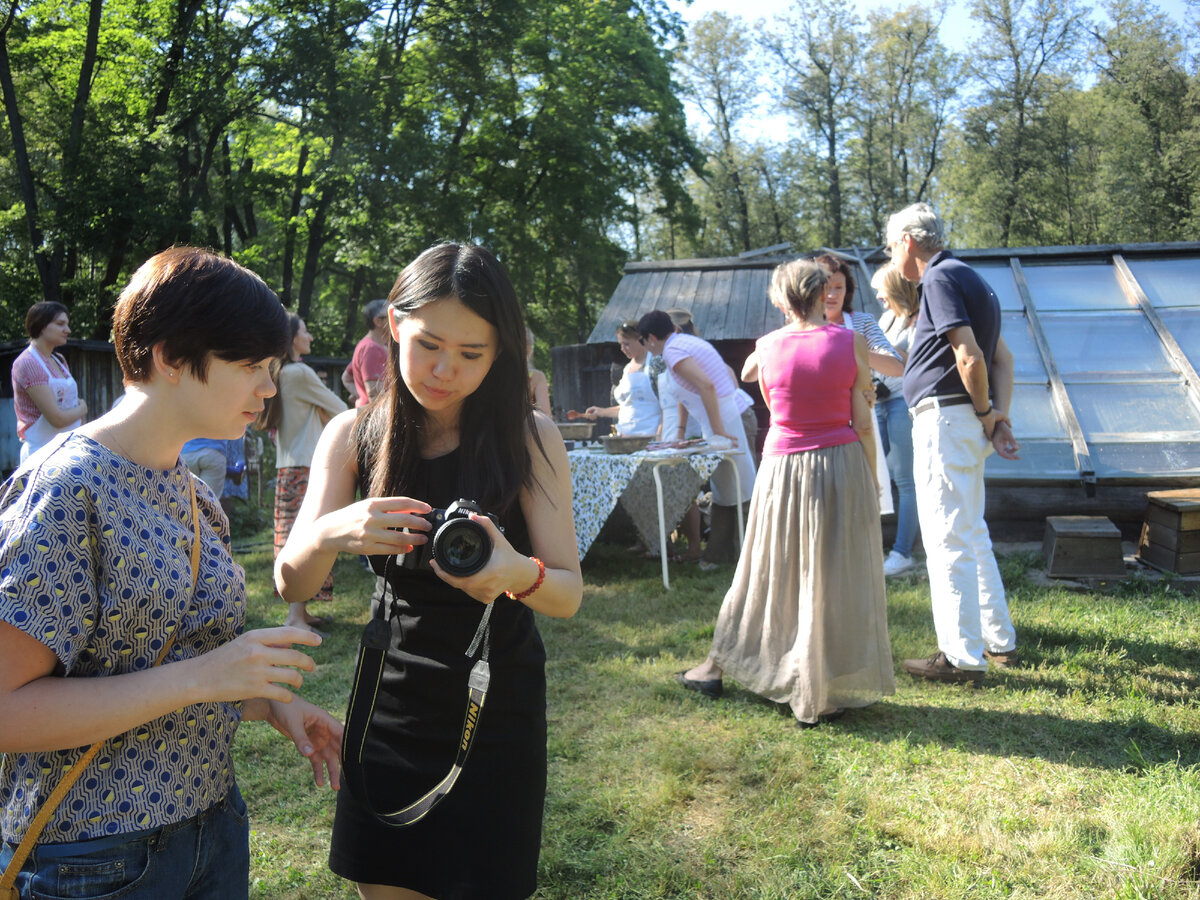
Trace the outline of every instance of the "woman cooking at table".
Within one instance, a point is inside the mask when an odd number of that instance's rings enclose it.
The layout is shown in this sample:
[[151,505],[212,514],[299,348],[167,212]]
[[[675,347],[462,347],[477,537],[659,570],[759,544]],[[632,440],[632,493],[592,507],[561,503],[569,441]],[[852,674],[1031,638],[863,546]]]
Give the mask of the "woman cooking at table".
[[615,430],[618,435],[655,435],[661,423],[661,412],[658,397],[653,388],[647,369],[647,359],[649,352],[638,331],[636,322],[626,321],[617,329],[617,337],[621,351],[630,361],[625,365],[620,382],[612,389],[616,405],[608,407],[590,406],[583,415],[591,421],[599,417],[617,419]]

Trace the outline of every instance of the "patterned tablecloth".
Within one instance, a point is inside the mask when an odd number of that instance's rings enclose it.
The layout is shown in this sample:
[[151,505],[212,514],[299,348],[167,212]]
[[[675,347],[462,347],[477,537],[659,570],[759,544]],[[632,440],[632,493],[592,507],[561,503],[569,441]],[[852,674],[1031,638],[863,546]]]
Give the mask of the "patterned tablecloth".
[[573,489],[573,508],[580,560],[583,558],[618,502],[627,510],[646,546],[657,548],[659,543],[657,500],[653,472],[656,462],[671,461],[660,469],[664,502],[664,525],[668,535],[677,526],[703,485],[724,457],[715,453],[682,453],[670,451],[644,452],[629,454],[610,454],[602,450],[583,449],[569,452]]

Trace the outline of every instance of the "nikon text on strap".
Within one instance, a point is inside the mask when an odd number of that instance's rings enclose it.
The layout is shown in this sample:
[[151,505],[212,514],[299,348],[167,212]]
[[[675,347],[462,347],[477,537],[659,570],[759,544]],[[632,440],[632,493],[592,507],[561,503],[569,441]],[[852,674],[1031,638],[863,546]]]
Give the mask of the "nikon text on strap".
[[490,639],[489,622],[495,603],[486,605],[480,622],[466,654],[471,659],[479,649],[480,656],[469,673],[467,706],[455,760],[446,775],[424,795],[402,808],[389,811],[378,810],[371,802],[363,762],[363,754],[391,637],[390,621],[387,617],[392,605],[388,600],[393,559],[389,558],[383,578],[385,586],[377,613],[364,629],[347,713],[342,745],[343,780],[355,798],[381,822],[396,827],[408,826],[421,820],[451,791],[462,771],[472,746],[490,681],[488,654]]

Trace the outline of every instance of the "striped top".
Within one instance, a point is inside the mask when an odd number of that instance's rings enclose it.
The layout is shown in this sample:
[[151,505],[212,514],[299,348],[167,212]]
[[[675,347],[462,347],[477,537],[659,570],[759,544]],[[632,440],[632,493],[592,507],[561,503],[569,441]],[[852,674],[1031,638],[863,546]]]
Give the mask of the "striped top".
[[692,383],[675,372],[675,367],[686,358],[690,357],[696,362],[714,385],[718,397],[725,397],[734,392],[737,388],[727,365],[713,346],[702,338],[677,332],[668,337],[663,348],[663,356],[674,378],[683,389],[695,394],[699,394],[698,388]]

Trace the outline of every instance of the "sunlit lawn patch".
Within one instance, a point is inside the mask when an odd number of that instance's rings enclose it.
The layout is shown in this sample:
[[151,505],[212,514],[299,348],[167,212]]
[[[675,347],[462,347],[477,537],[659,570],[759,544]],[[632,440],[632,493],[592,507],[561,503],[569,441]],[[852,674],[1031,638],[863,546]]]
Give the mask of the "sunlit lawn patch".
[[[675,566],[670,593],[662,589],[659,566],[600,544],[585,563],[585,598],[575,619],[539,621],[549,656],[550,774],[541,862],[539,898],[947,898],[1198,898],[1200,889],[1200,602],[1182,591],[1143,580],[1095,593],[1040,587],[1024,576],[1043,565],[1038,555],[1021,554],[1004,561],[1023,662],[1007,672],[991,672],[980,688],[920,683],[900,673],[895,696],[828,726],[801,732],[771,705],[731,683],[717,703],[677,688],[672,673],[704,657],[732,566],[707,574],[691,566]],[[312,787],[309,769],[290,747],[262,725],[247,725],[238,740],[239,773],[253,815],[253,897],[354,897],[354,890],[329,873],[324,863],[334,802]],[[303,692],[341,714],[372,581],[354,558],[341,559],[330,613],[336,621]],[[933,651],[927,584],[922,577],[889,582],[890,631],[896,660]],[[251,583],[251,626],[282,622],[283,606],[269,595],[270,550],[241,557]],[[447,847],[448,866],[461,848]]]

